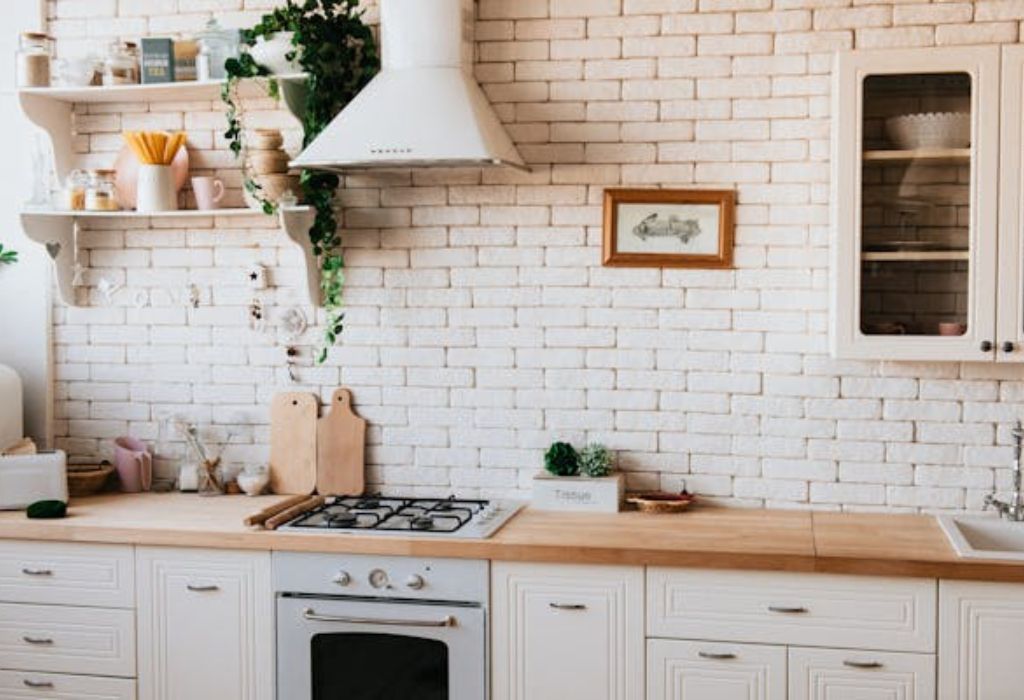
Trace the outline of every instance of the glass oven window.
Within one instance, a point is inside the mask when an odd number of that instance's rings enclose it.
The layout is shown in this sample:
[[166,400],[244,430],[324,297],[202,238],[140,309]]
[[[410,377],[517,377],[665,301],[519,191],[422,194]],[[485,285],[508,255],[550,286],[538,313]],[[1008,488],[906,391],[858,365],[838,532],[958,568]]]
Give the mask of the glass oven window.
[[311,642],[312,700],[449,700],[449,674],[448,647],[443,641],[399,635],[355,633],[327,633],[314,635]]

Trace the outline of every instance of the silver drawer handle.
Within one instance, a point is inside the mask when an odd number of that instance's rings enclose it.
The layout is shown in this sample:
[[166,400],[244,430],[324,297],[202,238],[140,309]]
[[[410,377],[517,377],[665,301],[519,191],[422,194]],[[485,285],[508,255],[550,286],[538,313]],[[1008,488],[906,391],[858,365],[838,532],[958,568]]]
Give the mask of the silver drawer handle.
[[359,624],[393,626],[412,627],[454,627],[457,623],[456,619],[450,615],[438,620],[416,620],[381,618],[367,618],[343,616],[333,616],[317,614],[312,608],[305,608],[302,612],[303,617],[308,620],[322,622],[352,624]]
[[23,685],[29,688],[38,689],[52,689],[55,687],[53,682],[47,681],[34,681],[30,679],[23,679]]
[[189,591],[196,592],[212,592],[219,591],[220,587],[216,585],[199,585],[187,584],[186,587]]
[[880,662],[871,661],[869,662],[865,662],[848,660],[844,660],[843,665],[851,668],[862,669],[879,669],[885,665]]
[[34,645],[51,645],[55,642],[50,638],[42,638],[26,636],[22,636],[22,640],[26,643]]
[[46,576],[53,576],[53,571],[49,569],[40,569],[22,568],[21,570],[22,574],[29,576],[37,576],[41,577]]
[[582,611],[587,609],[586,604],[580,604],[562,603],[552,602],[548,605],[553,609],[571,611]]
[[767,609],[771,612],[783,614],[803,614],[808,612],[807,608],[800,606],[783,606],[769,605]]
[[698,655],[700,658],[712,660],[730,660],[736,658],[736,654],[725,652],[716,652],[698,651]]

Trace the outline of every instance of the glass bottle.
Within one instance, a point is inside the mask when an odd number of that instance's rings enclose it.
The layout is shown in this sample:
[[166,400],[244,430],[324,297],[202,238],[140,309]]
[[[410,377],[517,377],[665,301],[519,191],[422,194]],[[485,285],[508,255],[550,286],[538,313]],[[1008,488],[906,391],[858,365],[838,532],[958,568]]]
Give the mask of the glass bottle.
[[50,65],[52,57],[52,38],[42,33],[28,32],[20,35],[19,47],[16,53],[17,77],[17,83],[19,87],[46,87],[50,85]]
[[114,182],[115,170],[94,170],[89,173],[88,184],[85,189],[84,202],[84,208],[88,211],[115,211],[119,208],[116,197],[116,191]]
[[137,44],[133,42],[113,42],[110,46],[103,65],[103,85],[107,86],[116,85],[137,84],[140,80],[140,62]]

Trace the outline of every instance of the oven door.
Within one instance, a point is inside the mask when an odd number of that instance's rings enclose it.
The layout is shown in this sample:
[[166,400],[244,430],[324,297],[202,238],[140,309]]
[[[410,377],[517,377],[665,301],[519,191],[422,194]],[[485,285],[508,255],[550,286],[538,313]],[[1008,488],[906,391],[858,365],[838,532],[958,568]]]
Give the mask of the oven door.
[[277,656],[278,700],[480,700],[486,697],[486,637],[485,612],[481,607],[401,601],[376,601],[294,596],[279,596],[277,604]]

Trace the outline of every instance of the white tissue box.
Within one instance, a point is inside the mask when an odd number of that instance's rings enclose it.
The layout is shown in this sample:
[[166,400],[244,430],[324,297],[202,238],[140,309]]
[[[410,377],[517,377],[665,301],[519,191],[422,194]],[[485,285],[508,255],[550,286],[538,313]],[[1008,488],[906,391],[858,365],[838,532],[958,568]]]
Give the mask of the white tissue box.
[[531,508],[547,510],[598,512],[618,512],[624,496],[624,479],[621,473],[595,478],[582,476],[566,477],[554,476],[544,471],[534,476]]
[[32,503],[41,500],[58,500],[66,502],[68,498],[66,471],[66,454],[60,450],[21,456],[0,456],[0,510],[14,510],[23,509]]

